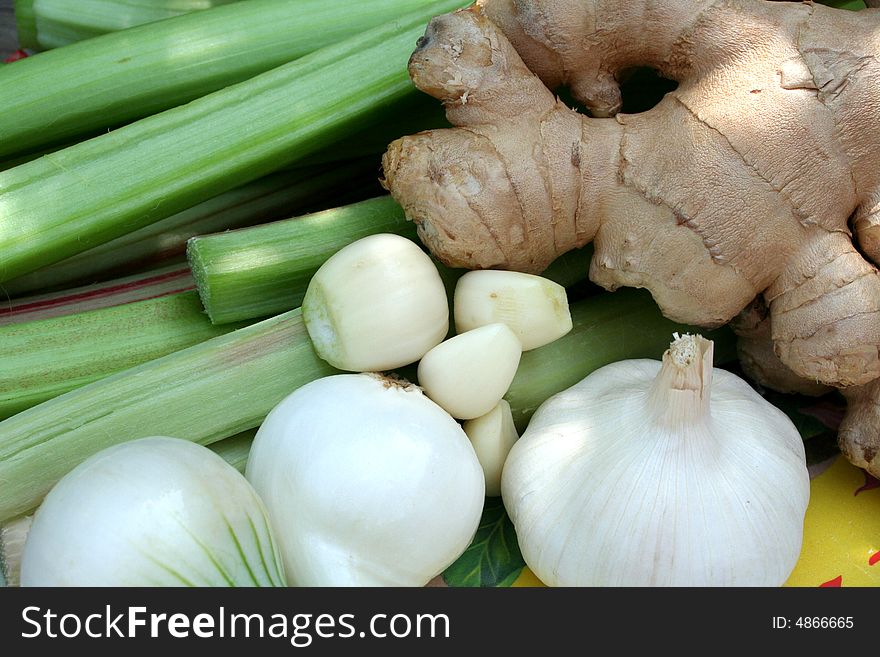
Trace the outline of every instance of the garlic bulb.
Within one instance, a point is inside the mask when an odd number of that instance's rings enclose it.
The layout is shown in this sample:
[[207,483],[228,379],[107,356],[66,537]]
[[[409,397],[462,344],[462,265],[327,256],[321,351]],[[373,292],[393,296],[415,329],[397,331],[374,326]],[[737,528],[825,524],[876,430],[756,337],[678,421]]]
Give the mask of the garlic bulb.
[[732,373],[712,368],[712,343],[700,337],[684,336],[675,340],[660,362],[649,360],[626,360],[602,368],[540,406],[521,439],[512,447],[502,475],[502,498],[516,528],[524,560],[548,586],[780,586],[792,571],[800,552],[810,486],[802,441],[791,421]]
[[515,334],[504,324],[496,323],[477,328],[448,339],[431,349],[421,360],[418,367],[418,382],[426,394],[455,418],[464,419],[473,419],[488,413],[502,398],[510,386],[516,373],[522,352],[521,346]]
[[514,271],[479,270],[466,272],[456,284],[453,303],[456,332],[460,334],[484,325],[495,323],[505,323],[511,329],[520,341],[522,350],[527,351],[550,343],[568,333],[573,325],[565,288],[557,283],[543,277]]
[[337,252],[320,267],[311,280],[302,303],[303,320],[317,354],[337,369],[361,372],[389,370],[416,362],[429,350],[445,338],[449,327],[449,311],[446,291],[437,269],[428,255],[411,240],[392,234],[376,234],[356,241]]
[[273,540],[263,505],[243,475],[206,447],[179,439],[153,436],[124,443],[102,450],[73,469],[53,487],[36,513],[25,544],[21,567],[21,586],[285,586],[279,553]]
[[318,379],[296,390],[271,411],[256,435],[245,473],[265,502],[280,545],[290,583],[301,586],[423,586],[465,551],[477,529],[484,501],[483,473],[462,427],[415,386],[372,374],[345,374]]

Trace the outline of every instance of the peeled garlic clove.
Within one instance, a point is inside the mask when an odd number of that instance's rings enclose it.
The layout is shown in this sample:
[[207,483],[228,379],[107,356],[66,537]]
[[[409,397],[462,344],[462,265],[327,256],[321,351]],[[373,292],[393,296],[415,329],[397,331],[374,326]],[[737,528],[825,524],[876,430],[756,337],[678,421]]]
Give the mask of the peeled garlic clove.
[[547,344],[563,336],[571,330],[572,324],[565,288],[550,280],[539,276],[510,271],[480,270],[466,273],[457,283],[454,295],[454,312],[456,332],[461,333],[488,324],[499,322],[508,325],[519,339],[524,352]]
[[574,386],[554,396],[539,407],[522,437],[512,448],[502,474],[502,498],[516,529],[524,560],[545,584],[560,586],[780,586],[795,567],[801,548],[804,517],[809,497],[809,481],[802,439],[788,417],[757,394],[747,383],[727,371],[712,368],[712,343],[697,336],[683,336],[675,341],[660,361],[628,359],[599,369]]
[[256,435],[245,473],[265,502],[279,543],[290,583],[299,586],[423,586],[457,559],[469,545],[478,526],[484,502],[483,473],[466,435],[456,421],[413,385],[372,374],[349,374],[326,377],[299,388],[271,411]]
[[495,323],[463,333],[443,342],[432,349],[422,358],[418,368],[418,380],[427,395],[454,417],[461,419],[471,419],[486,414],[499,402],[510,386],[518,366],[522,350],[516,335],[506,325]]
[[257,494],[241,474],[208,448],[180,439],[151,436],[104,449],[70,471],[51,490],[35,514],[24,548],[21,570],[21,586],[284,586],[285,582],[279,554],[271,534],[265,509]]
[[317,354],[338,369],[361,372],[389,370],[415,362],[445,338],[449,327],[448,304],[444,285],[433,262],[414,242],[398,235],[376,234],[359,240],[341,249],[322,265],[311,280],[302,304],[303,319]]
[[518,437],[509,403],[502,399],[493,409],[483,416],[466,421],[463,426],[464,430],[471,442],[484,473],[486,484],[486,496],[493,497],[501,495],[501,481],[503,466],[510,451]]

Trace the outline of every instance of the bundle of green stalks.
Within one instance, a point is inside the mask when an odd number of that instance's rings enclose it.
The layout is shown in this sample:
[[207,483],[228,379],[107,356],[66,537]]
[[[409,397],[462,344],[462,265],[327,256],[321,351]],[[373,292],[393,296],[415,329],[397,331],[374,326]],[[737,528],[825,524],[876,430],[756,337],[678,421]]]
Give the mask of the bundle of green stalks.
[[[408,55],[430,16],[457,7],[460,2],[446,0],[425,5],[412,13],[180,106],[148,117],[98,137],[64,148],[0,173],[0,251],[3,255],[0,283],[19,277],[151,224],[315,154],[382,122],[392,107],[415,94],[405,68]],[[0,70],[0,87],[51,87],[58,73],[39,69],[46,57],[57,55],[77,59],[76,44],[14,63]],[[19,117],[9,129],[0,126],[0,143],[10,143],[6,132],[22,130],[34,120],[32,133],[64,121],[53,113],[56,123],[16,105],[3,114]],[[95,41],[188,19],[212,18],[212,12],[256,6],[257,0],[234,5],[228,5],[97,38]],[[132,47],[111,46],[112,61],[123,60]],[[83,91],[65,94],[64,104],[74,103]],[[124,69],[120,75],[133,85],[141,82]],[[135,43],[148,49],[155,46],[150,38]],[[117,77],[107,73],[103,79],[113,80]]]
[[[325,165],[315,165],[279,171],[210,199],[180,212],[53,264],[7,282],[3,286],[7,295],[14,297],[98,282],[134,271],[156,268],[171,263],[184,263],[186,244],[191,237],[268,222],[287,217],[298,212],[322,209],[331,204],[368,197],[381,191],[375,178],[375,158],[362,158]],[[4,312],[0,307],[0,324]]]
[[[425,24],[431,5],[441,12],[465,3],[457,2],[433,3],[422,0],[373,0],[367,3],[352,3],[341,0],[250,0],[219,6],[89,38],[0,68],[0,97],[4,98],[4,111],[0,116],[0,158],[6,158],[110,129],[189,102],[244,81],[376,27],[387,36],[405,32],[401,19],[409,13],[415,23]],[[20,42],[32,45],[31,26],[86,24],[116,5],[114,15],[139,9],[137,4],[31,0],[17,3]],[[327,70],[323,78],[327,94],[346,97],[345,77]],[[372,57],[364,51],[367,63],[395,56],[392,43]],[[367,89],[389,73],[387,69],[363,80]],[[405,74],[405,63],[392,59],[389,67]],[[312,93],[307,87],[290,91],[296,95]],[[343,54],[340,50],[323,61],[327,64]],[[141,11],[152,5],[155,16],[156,3],[139,3]],[[303,69],[283,78],[288,81]],[[418,36],[414,31],[409,46]]]

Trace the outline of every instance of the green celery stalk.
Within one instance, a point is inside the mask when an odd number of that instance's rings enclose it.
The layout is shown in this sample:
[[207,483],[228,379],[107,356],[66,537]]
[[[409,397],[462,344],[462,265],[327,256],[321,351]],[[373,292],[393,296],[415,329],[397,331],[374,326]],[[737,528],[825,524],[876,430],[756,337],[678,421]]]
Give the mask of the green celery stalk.
[[[353,204],[263,225],[220,234],[195,237],[188,242],[187,254],[203,305],[214,324],[265,317],[297,307],[302,301],[310,279],[324,261],[341,248],[365,236],[380,233],[395,233],[417,241],[415,225],[406,220],[402,208],[388,195]],[[586,278],[592,248],[567,253],[557,259],[544,275],[566,286]],[[447,288],[451,291],[463,270],[451,270],[437,263]]]
[[[602,289],[586,281],[593,253],[593,247],[591,243],[582,248],[572,250],[561,255],[546,268],[540,275],[551,280],[567,288],[571,288],[576,285],[591,285],[593,293],[599,293]],[[456,271],[459,276],[466,273],[465,269],[451,270]]]
[[664,317],[660,314],[647,291],[627,288],[611,293],[606,293],[571,305],[573,328],[565,337],[541,348],[523,353],[516,376],[505,397],[510,404],[518,430],[522,433],[536,408],[549,397],[570,387],[598,368],[623,359],[642,358],[660,359],[672,340],[674,332],[697,332],[714,341],[714,360],[717,366],[736,359],[736,340],[731,330],[726,327],[712,331],[683,326]]
[[[385,112],[375,125],[370,125],[353,135],[298,160],[297,168],[311,167],[370,157],[375,163],[379,162],[389,143],[402,136],[432,129],[447,128],[451,126],[446,119],[444,107],[431,97],[424,94],[412,94],[397,102]],[[34,160],[45,155],[100,135],[105,131],[92,134],[82,135],[77,139],[6,159],[0,158],[0,172]],[[374,167],[374,172],[378,170],[378,163]]]
[[33,8],[33,0],[14,0],[14,15],[18,39],[18,47],[22,49],[38,50],[39,46],[36,23],[36,15]]
[[[423,6],[422,10],[182,106],[0,173],[0,281],[8,280],[71,256],[163,218],[292,163],[376,121],[391,104],[413,92],[405,64],[429,17],[460,5],[459,0],[444,0]],[[217,8],[196,15],[248,5],[259,0]]]
[[312,276],[327,258],[344,246],[368,235],[379,233],[395,233],[416,239],[415,225],[407,221],[400,206],[388,195],[349,205],[246,229],[192,238],[187,245],[187,254],[204,306],[214,324],[268,316],[299,306]]
[[229,332],[237,328],[236,324],[215,328],[204,314],[195,290],[79,313],[0,327],[0,407],[0,418],[7,418],[26,409],[115,373]]
[[53,318],[150,299],[194,289],[195,285],[190,269],[184,264],[173,264],[106,282],[10,300],[0,306],[0,326]]
[[185,254],[187,240],[191,237],[281,219],[293,211],[317,208],[331,199],[336,200],[353,190],[358,191],[369,183],[375,186],[375,162],[370,159],[338,164],[332,168],[290,169],[273,174],[215,197],[188,209],[61,261],[5,283],[3,287],[8,295],[18,296],[36,291],[100,280],[138,268],[157,265]]
[[[0,423],[0,481],[5,482],[0,502],[0,523],[35,508],[54,483],[75,465],[105,447],[148,435],[168,435],[208,444],[259,425],[271,409],[290,392],[310,381],[337,372],[315,355],[298,309],[168,355],[105,378],[20,413]],[[648,293],[629,289],[595,296],[572,305],[576,328],[558,341],[524,355],[509,397],[517,418],[528,417],[538,402],[614,359],[649,356],[658,359],[670,341],[672,331],[689,329],[663,319]],[[719,362],[733,354],[735,346],[730,332],[713,333]]]
[[[19,155],[16,155],[9,158],[4,158],[0,157],[0,171],[11,169],[39,158],[49,153],[59,150],[63,147],[72,145],[82,140],[78,139],[56,147],[49,147]],[[89,137],[94,137],[94,134]]]
[[37,49],[51,49],[104,34],[224,4],[229,4],[238,0],[75,0],[15,0],[16,20],[22,47]]
[[866,8],[866,3],[861,0],[817,0],[822,4],[837,8],[857,11]]
[[381,118],[380,122],[361,131],[353,137],[335,143],[332,148],[327,148],[307,156],[300,162],[301,166],[323,164],[367,156],[373,157],[376,164],[374,171],[378,175],[382,155],[392,141],[405,135],[409,135],[428,130],[452,127],[445,116],[443,105],[427,94],[413,94],[394,105]]
[[[0,115],[0,158],[120,125],[183,104],[282,65],[314,51],[380,25],[398,23],[410,11],[420,11],[423,24],[431,16],[424,10],[433,5],[423,0],[371,0],[365,3],[342,0],[250,0],[192,13],[98,37],[26,58],[12,66],[0,67],[0,93],[5,109]],[[325,81],[326,90],[344,98],[350,89],[337,86],[332,73]],[[69,14],[79,12],[81,3],[63,0]],[[24,23],[39,26],[39,20],[23,8]],[[440,4],[434,13],[441,13],[463,3]],[[21,38],[29,41],[30,28],[24,27]],[[395,57],[392,48],[377,57]],[[397,63],[405,66],[406,57]]]
[[226,461],[240,472],[244,473],[249,454],[250,449],[256,433],[256,429],[251,429],[214,443],[208,446]]

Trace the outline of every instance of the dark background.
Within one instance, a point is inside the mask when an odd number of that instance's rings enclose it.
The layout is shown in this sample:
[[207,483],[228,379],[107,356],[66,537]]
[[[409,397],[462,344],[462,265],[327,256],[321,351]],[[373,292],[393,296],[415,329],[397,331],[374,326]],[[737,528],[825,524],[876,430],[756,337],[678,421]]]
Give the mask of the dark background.
[[0,59],[4,58],[13,52],[17,49],[17,40],[14,23],[12,5],[14,0],[0,0]]

